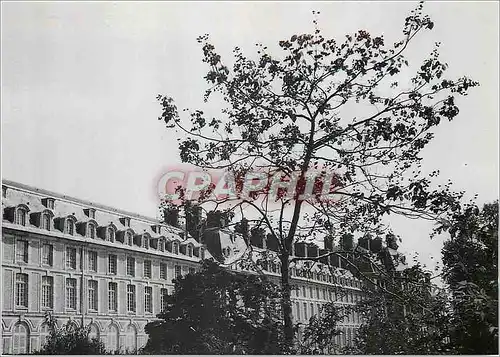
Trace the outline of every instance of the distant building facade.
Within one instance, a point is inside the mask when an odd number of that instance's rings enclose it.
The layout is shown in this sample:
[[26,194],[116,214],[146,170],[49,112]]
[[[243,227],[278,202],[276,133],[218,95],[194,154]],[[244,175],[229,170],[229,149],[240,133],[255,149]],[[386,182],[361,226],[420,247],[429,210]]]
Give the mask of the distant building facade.
[[[47,312],[57,319],[59,326],[69,321],[76,325],[90,325],[92,335],[100,338],[109,350],[133,350],[144,345],[148,339],[143,327],[164,309],[165,298],[173,289],[173,278],[198,270],[201,259],[223,257],[232,269],[244,270],[236,261],[232,263],[227,259],[236,256],[249,247],[243,242],[241,236],[222,228],[208,229],[198,241],[186,233],[184,229],[150,218],[5,180],[2,185],[2,354],[18,354],[29,353],[41,348],[49,332],[45,319]],[[331,257],[329,262],[323,261],[310,268],[305,261],[291,265],[292,284],[296,287],[292,293],[293,313],[295,322],[306,323],[310,317],[321,313],[323,305],[331,301],[346,305],[355,304],[361,297],[361,283],[348,271],[341,268],[341,260],[332,263],[337,267],[334,275],[327,265],[335,259]],[[272,246],[267,246],[266,239],[250,241],[252,254],[266,252],[269,258],[263,270],[272,279],[279,280],[280,266]],[[351,344],[361,320],[354,312],[342,324],[343,334],[336,339],[340,345]],[[302,257],[316,257],[324,251],[312,244],[296,243],[294,255]]]

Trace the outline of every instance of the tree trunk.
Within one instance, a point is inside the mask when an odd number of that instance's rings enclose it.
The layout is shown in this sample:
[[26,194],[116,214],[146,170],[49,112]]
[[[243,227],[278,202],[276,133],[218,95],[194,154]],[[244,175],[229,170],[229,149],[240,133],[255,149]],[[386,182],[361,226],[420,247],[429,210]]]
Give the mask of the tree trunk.
[[282,310],[284,325],[284,330],[285,346],[283,346],[284,352],[289,350],[293,347],[294,343],[294,332],[292,312],[291,297],[291,290],[289,272],[289,256],[288,252],[281,252],[281,280],[282,298]]

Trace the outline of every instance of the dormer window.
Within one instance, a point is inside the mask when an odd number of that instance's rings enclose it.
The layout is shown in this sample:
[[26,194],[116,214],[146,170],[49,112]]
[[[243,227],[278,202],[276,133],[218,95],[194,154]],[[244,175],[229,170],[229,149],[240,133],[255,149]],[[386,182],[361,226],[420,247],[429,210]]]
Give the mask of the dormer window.
[[200,257],[201,259],[205,259],[205,250],[204,248],[200,248]]
[[42,200],[42,204],[47,208],[52,210],[54,209],[55,201],[53,198],[43,198]]
[[40,219],[40,228],[46,230],[50,231],[51,229],[51,218],[49,214],[47,213],[42,213]]
[[74,235],[74,223],[72,219],[68,218],[66,219],[65,228],[65,233],[70,235]]
[[125,243],[130,246],[134,245],[133,244],[133,234],[130,232],[126,232],[125,235]]
[[89,218],[94,219],[95,219],[95,214],[96,210],[93,208],[86,208],[88,209],[84,209],[84,212]]
[[111,242],[114,242],[115,240],[115,232],[113,228],[112,227],[108,227],[107,230],[107,240]]
[[192,257],[193,253],[193,247],[190,245],[188,245],[187,248],[187,255],[190,257]]
[[128,217],[122,217],[121,216],[120,221],[125,227],[130,227],[130,218]]
[[94,223],[88,223],[87,230],[87,237],[92,238],[90,239],[95,239],[96,235],[96,227]]
[[177,255],[178,253],[179,255],[179,246],[178,242],[173,242],[172,245],[172,253]]
[[18,208],[16,211],[15,219],[15,223],[24,226],[26,226],[26,217],[27,213],[25,209],[23,208]]
[[161,228],[162,226],[158,224],[154,225],[151,226],[151,227],[154,232],[158,234],[162,233],[161,232]]
[[161,240],[160,238],[158,245],[159,250],[163,252],[165,248],[165,243],[162,238]]
[[145,234],[144,236],[143,234],[143,240],[142,238],[143,242],[142,242],[143,244],[143,248],[148,249],[149,249],[150,245],[149,238],[149,236]]

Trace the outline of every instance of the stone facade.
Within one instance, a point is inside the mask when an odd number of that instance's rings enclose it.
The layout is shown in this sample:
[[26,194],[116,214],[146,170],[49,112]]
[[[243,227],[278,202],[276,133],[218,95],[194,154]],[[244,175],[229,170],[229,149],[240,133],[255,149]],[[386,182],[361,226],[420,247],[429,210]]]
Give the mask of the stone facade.
[[[150,218],[47,191],[4,180],[2,186],[2,348],[3,354],[18,354],[31,352],[40,348],[49,332],[44,318],[48,312],[62,325],[69,321],[77,325],[91,325],[91,334],[102,339],[108,349],[132,350],[145,344],[147,337],[143,327],[162,310],[163,296],[173,290],[173,278],[198,269],[200,260],[211,257],[210,248],[190,237],[184,230]],[[292,283],[296,288],[292,293],[294,320],[305,323],[310,316],[320,313],[323,305],[331,300],[341,304],[354,304],[361,296],[361,285],[347,270],[337,269],[340,274],[332,275],[326,266],[316,265],[311,269],[298,263],[291,268]],[[359,317],[354,314],[341,325],[345,333],[338,342],[342,344],[350,343],[360,322]],[[280,265],[271,260],[264,270],[273,279],[279,280]],[[253,246],[253,252],[266,251],[266,246]],[[227,247],[218,246],[219,252],[228,252]],[[236,264],[230,264],[231,269],[243,269]],[[221,240],[234,243],[234,234],[230,238]],[[347,292],[339,295],[339,287],[344,287]]]

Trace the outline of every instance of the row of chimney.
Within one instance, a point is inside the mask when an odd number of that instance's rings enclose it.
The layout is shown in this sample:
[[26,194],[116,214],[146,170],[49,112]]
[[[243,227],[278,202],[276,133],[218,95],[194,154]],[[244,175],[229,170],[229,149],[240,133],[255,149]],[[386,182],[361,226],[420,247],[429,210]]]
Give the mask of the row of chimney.
[[[219,211],[207,212],[206,220],[202,218],[202,210],[201,206],[187,203],[185,206],[186,229],[189,234],[198,241],[200,241],[203,230],[211,228],[220,228],[227,227],[230,223],[230,217],[227,212]],[[303,242],[294,243],[292,254],[299,257],[317,257],[325,254],[329,251],[338,250],[348,251],[354,249],[354,238],[352,234],[347,234],[341,237],[339,247],[334,246],[333,241],[333,237],[329,236],[325,237],[324,242],[325,249],[320,249],[316,244]],[[241,232],[245,239],[249,238],[250,244],[257,247],[274,251],[278,251],[278,242],[268,233],[262,228],[254,228],[247,232]],[[382,237],[372,238],[369,233],[363,237],[358,239],[358,246],[374,253],[379,253],[382,249]],[[164,211],[164,222],[172,226],[180,228],[179,218],[180,213],[178,208],[166,208]],[[386,234],[386,246],[397,251],[398,247],[395,236],[390,234]]]

